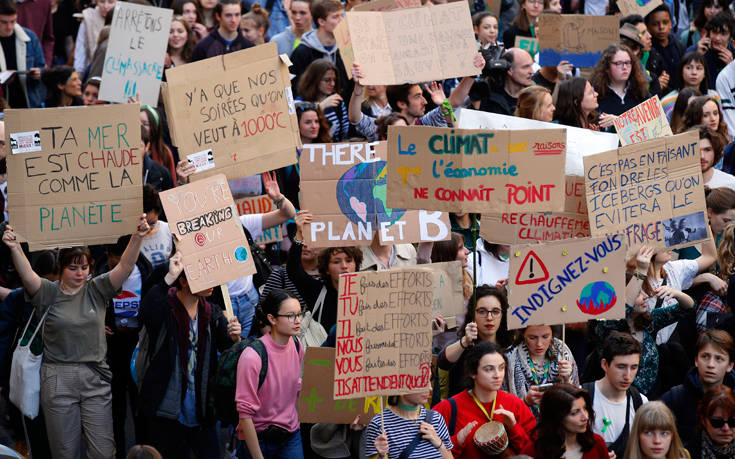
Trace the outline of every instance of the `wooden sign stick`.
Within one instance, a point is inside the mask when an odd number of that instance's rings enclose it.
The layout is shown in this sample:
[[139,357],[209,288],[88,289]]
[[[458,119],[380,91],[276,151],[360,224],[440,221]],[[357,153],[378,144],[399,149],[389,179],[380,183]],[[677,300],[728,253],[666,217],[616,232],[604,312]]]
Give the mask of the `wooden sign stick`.
[[220,286],[225,305],[225,311],[228,319],[235,316],[234,315],[232,304],[229,293],[228,288],[226,284],[219,285]]

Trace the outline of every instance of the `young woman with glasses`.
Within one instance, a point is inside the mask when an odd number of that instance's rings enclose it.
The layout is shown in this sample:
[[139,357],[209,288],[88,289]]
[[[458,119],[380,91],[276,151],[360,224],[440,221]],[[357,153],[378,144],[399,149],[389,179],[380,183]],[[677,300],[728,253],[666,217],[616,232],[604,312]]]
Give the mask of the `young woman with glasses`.
[[690,445],[691,457],[705,459],[722,459],[735,457],[735,396],[729,387],[721,385],[713,387],[706,391],[699,404],[698,413],[698,425],[699,435],[697,441]]
[[441,391],[443,399],[450,397],[462,391],[467,374],[464,370],[464,362],[467,355],[466,350],[482,342],[491,342],[497,344],[501,349],[505,349],[512,344],[511,336],[507,329],[505,314],[508,308],[508,304],[505,294],[499,289],[493,286],[482,285],[477,287],[476,294],[476,300],[470,299],[463,327],[459,327],[458,335],[459,339],[453,343],[446,346],[439,355],[438,362],[439,370],[448,372],[449,376],[446,384],[442,384]]
[[270,332],[260,338],[268,355],[268,368],[263,384],[259,388],[259,376],[262,365],[261,358],[254,348],[248,347],[243,351],[238,363],[235,401],[240,417],[238,432],[240,440],[244,440],[239,457],[270,458],[280,457],[303,458],[303,454],[297,410],[297,398],[301,383],[300,371],[305,349],[298,339],[303,314],[299,301],[285,290],[276,289],[270,292],[259,305],[259,315],[265,316],[270,324]]
[[650,97],[647,88],[647,83],[639,60],[628,46],[620,45],[610,45],[603,51],[600,59],[594,69],[590,81],[594,89],[598,94],[598,110],[600,114],[600,127],[612,126],[615,117],[634,107]]

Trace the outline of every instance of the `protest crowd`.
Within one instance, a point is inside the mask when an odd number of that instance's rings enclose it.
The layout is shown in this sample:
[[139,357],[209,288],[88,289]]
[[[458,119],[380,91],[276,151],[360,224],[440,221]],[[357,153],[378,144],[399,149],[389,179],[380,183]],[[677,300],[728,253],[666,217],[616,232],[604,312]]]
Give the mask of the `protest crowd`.
[[[0,457],[66,458],[340,458],[735,459],[735,2],[722,0],[374,0],[49,0],[0,0],[0,221],[0,449]],[[210,250],[214,244],[236,244],[219,259]],[[586,278],[573,295],[568,285]],[[536,156],[520,157],[532,143]],[[502,206],[492,192],[503,189]]]

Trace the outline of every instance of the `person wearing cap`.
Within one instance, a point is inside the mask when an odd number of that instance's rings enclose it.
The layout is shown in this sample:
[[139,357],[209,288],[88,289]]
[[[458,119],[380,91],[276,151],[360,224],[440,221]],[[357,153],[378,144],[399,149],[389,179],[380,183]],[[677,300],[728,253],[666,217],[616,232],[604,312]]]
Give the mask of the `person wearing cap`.
[[[645,50],[645,43],[643,33],[634,25],[630,23],[624,23],[620,28],[620,42],[630,48],[640,61],[643,68],[645,76],[648,82],[648,88],[651,95],[663,96],[663,91],[657,75],[653,74],[646,68],[647,60],[644,63],[644,57],[651,59],[649,54]],[[647,54],[645,57],[644,52]]]

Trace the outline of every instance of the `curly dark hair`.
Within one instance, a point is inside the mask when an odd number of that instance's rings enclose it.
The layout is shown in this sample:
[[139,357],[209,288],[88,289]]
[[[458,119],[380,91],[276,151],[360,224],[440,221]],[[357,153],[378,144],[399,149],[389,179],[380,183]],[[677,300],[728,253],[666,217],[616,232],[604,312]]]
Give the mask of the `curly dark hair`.
[[361,249],[357,247],[331,247],[322,250],[318,255],[317,264],[318,270],[322,279],[326,285],[331,285],[331,278],[328,272],[328,267],[332,256],[341,253],[345,254],[355,262],[356,270],[359,270],[363,259],[363,257]]
[[[502,310],[502,316],[500,324],[496,334],[496,339],[497,345],[504,349],[510,347],[513,343],[513,333],[508,330],[507,325],[507,312],[509,308],[509,304],[504,291],[494,286],[480,285],[476,289],[476,295],[470,297],[464,322],[466,324],[475,321],[475,316],[476,302],[485,297],[492,296],[496,298],[499,302]],[[461,341],[466,332],[464,327],[458,327],[457,335]]]
[[593,70],[590,82],[601,99],[606,98],[609,92],[610,79],[609,72],[612,60],[616,53],[620,51],[624,51],[629,55],[632,65],[631,73],[628,80],[629,86],[627,91],[636,97],[644,100],[647,96],[647,82],[645,77],[639,60],[633,51],[625,45],[612,44],[603,50],[601,56]]
[[333,71],[335,76],[335,93],[339,93],[341,88],[341,84],[337,67],[327,59],[317,59],[308,66],[299,80],[298,85],[298,91],[304,101],[319,102],[319,85],[321,80],[328,71]]

